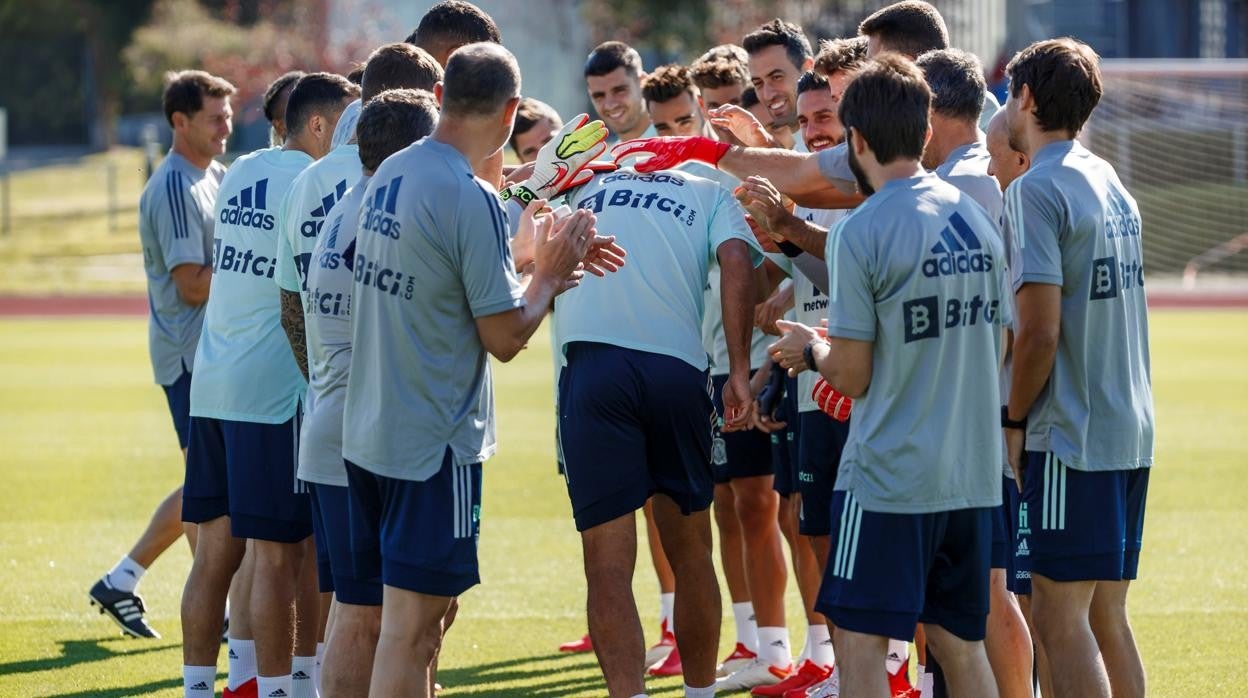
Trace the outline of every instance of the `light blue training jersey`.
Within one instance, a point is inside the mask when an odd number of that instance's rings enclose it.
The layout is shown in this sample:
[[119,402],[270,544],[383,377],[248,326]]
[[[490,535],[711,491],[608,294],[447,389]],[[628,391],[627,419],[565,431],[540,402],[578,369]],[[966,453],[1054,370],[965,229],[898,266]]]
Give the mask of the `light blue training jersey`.
[[190,415],[225,420],[277,424],[291,419],[306,387],[281,324],[279,289],[274,285],[277,209],[291,182],[313,159],[304,152],[271,147],[238,158],[227,171],[221,185],[216,208],[212,290],[206,308],[203,330],[196,354],[191,391]]
[[363,171],[357,144],[345,144],[335,148],[308,167],[295,178],[286,194],[278,211],[277,222],[278,239],[277,244],[275,281],[280,288],[293,292],[305,292],[311,251],[330,211],[350,186],[360,178]]
[[202,326],[205,305],[192,306],[182,301],[172,277],[172,270],[182,264],[208,265],[212,260],[215,200],[226,168],[215,160],[202,171],[172,149],[146,182],[139,204],[139,235],[143,252],[149,305],[149,350],[155,381],[166,386],[174,384],[184,371],[192,368]]
[[495,453],[495,420],[490,364],[477,330],[476,319],[523,307],[524,299],[510,250],[507,218],[493,186],[475,176],[469,162],[453,147],[429,136],[385,159],[367,185],[357,233],[352,300],[353,344],[343,426],[343,458],[377,475],[422,482],[440,471],[448,447],[456,464],[480,463]]
[[889,181],[831,230],[826,248],[829,276],[828,336],[873,342],[872,373],[867,393],[856,402],[835,488],[851,492],[867,511],[911,514],[1000,505],[1002,452],[997,374],[1002,325],[1009,321],[1008,286],[1003,262],[1004,250],[995,224],[969,196],[930,173]]
[[1034,155],[1030,169],[1011,184],[1006,193],[1005,230],[1011,256],[1010,264],[1015,290],[1028,282],[1061,286],[1061,316],[1057,351],[1050,377],[1028,415],[1027,450],[1053,452],[1066,466],[1085,471],[1127,470],[1153,465],[1154,420],[1140,216],[1137,204],[1123,186],[1112,166],[1074,141],[1060,141],[1044,146]]
[[934,170],[935,174],[964,192],[983,207],[993,222],[1000,222],[1003,210],[1003,198],[999,183],[994,176],[988,174],[989,154],[981,134],[981,140],[955,148],[943,163]]
[[727,190],[714,181],[676,170],[642,174],[627,168],[599,176],[568,196],[574,206],[595,212],[599,232],[617,236],[617,241],[628,253],[627,264],[615,273],[602,278],[587,276],[578,288],[557,298],[555,308],[561,348],[574,341],[589,341],[672,356],[702,370],[708,369],[708,357],[702,342],[704,291],[710,266],[721,243],[738,238],[749,246],[755,266],[762,263],[762,254],[745,221],[745,211]]
[[346,106],[340,116],[331,139],[331,147],[336,148],[353,140],[356,136],[358,122],[362,109],[362,99],[355,99]]

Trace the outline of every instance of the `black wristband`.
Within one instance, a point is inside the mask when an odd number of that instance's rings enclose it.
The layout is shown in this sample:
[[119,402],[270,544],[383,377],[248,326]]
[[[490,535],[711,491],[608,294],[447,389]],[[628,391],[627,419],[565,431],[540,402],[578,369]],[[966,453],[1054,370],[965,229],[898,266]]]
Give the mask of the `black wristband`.
[[806,345],[803,350],[803,357],[807,368],[812,371],[818,372],[817,364],[813,354],[813,347],[818,340],[814,340]]
[[1027,421],[1026,417],[1020,420],[1011,420],[1008,415],[1008,406],[1004,405],[1001,408],[1001,424],[1002,428],[1025,430],[1027,426]]
[[787,240],[776,242],[778,248],[786,257],[793,258],[800,256],[804,251],[799,247],[793,243]]

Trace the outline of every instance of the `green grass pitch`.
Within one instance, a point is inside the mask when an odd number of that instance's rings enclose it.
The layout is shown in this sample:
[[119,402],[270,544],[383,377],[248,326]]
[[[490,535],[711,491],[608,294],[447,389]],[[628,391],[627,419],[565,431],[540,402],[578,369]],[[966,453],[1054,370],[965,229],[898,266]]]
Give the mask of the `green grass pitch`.
[[[87,607],[86,590],[127,548],[156,504],[182,477],[180,457],[161,392],[150,380],[143,319],[0,320],[0,571],[0,696],[69,696],[180,695],[179,598],[190,557],[182,543],[154,565],[142,584],[153,625],[165,635],[161,641],[123,640],[112,624]],[[1170,312],[1153,313],[1153,364],[1158,426],[1157,469],[1152,479],[1141,576],[1132,597],[1132,615],[1155,696],[1231,695],[1238,692],[1248,651],[1248,455],[1243,439],[1248,419],[1248,314],[1240,312]],[[496,372],[501,454],[486,465],[481,550],[483,584],[464,595],[460,617],[447,639],[439,678],[447,695],[560,696],[603,694],[597,666],[589,655],[557,656],[555,646],[584,632],[582,579],[579,550],[562,481],[553,470],[550,349],[541,331],[527,353]],[[654,637],[658,588],[644,558],[634,580],[645,628]],[[679,678],[649,683],[654,695],[678,696]],[[801,629],[796,593],[789,590],[790,625]],[[724,648],[732,642],[731,616],[725,605]]]

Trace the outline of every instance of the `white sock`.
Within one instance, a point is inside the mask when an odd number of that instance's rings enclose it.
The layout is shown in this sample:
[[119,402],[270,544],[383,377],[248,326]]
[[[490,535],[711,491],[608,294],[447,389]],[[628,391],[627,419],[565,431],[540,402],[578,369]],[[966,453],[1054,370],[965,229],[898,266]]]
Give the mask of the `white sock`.
[[896,639],[889,639],[888,646],[888,653],[886,657],[886,666],[887,672],[891,675],[895,675],[908,658],[909,643],[905,641]]
[[660,624],[666,624],[666,630],[674,634],[674,593],[660,593]]
[[316,652],[314,674],[313,679],[319,696],[319,689],[321,681],[321,670],[324,657],[325,642],[318,642]]
[[128,556],[123,556],[106,575],[107,583],[114,588],[126,592],[133,592],[147,570]]
[[832,641],[827,625],[809,625],[806,642],[810,660],[820,666],[827,668],[835,666],[835,655]]
[[216,666],[195,666],[183,665],[184,698],[213,698],[215,689]]
[[759,627],[757,631],[758,637],[758,656],[766,665],[782,668],[787,668],[792,664],[791,648],[787,627]]
[[736,642],[741,644],[754,653],[758,651],[758,630],[751,601],[732,604],[737,636]]
[[318,694],[317,686],[314,679],[316,660],[316,656],[293,656],[292,661],[292,689],[291,694],[292,698],[317,698]]
[[291,696],[293,690],[292,683],[292,678],[290,674],[271,677],[257,676],[258,698],[287,698]]
[[630,697],[633,698],[647,698],[647,694],[641,693],[643,694],[635,694],[637,695]]
[[257,669],[254,640],[247,640],[228,638],[228,672],[227,687],[232,691],[236,690],[243,684],[257,676]]
[[713,683],[709,687],[695,688],[684,684],[684,692],[685,698],[714,698],[717,684]]
[[932,698],[934,691],[934,675],[930,673],[923,673],[919,676],[920,690],[920,698]]

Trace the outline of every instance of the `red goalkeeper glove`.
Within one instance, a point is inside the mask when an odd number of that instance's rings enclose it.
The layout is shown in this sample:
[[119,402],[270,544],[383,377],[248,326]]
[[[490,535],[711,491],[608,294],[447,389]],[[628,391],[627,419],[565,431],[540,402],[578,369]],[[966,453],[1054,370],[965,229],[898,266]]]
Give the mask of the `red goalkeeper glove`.
[[612,148],[612,155],[616,163],[626,158],[641,154],[648,154],[651,156],[635,164],[636,172],[647,173],[672,168],[689,161],[699,161],[715,167],[731,147],[728,143],[700,136],[691,137],[659,137],[631,140],[618,144]]
[[852,409],[853,400],[836,390],[820,376],[816,382],[812,391],[812,398],[820,409],[826,414],[836,420],[843,422],[849,420]]

